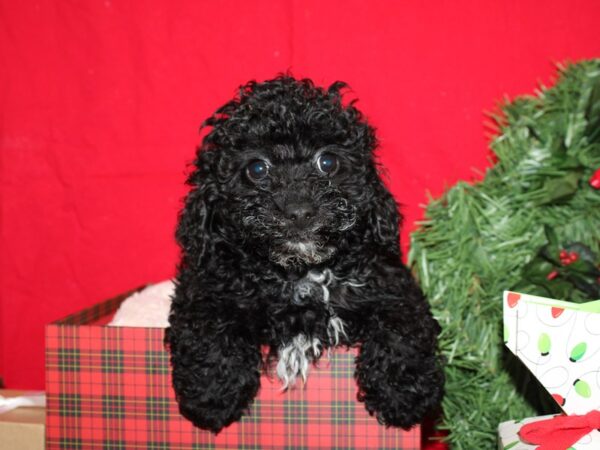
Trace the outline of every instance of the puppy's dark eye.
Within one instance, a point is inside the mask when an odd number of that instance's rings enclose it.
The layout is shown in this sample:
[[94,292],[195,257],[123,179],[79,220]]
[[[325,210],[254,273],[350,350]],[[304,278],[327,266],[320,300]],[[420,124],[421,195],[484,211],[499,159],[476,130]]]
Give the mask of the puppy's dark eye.
[[338,160],[336,156],[330,153],[323,153],[318,159],[317,163],[318,169],[322,172],[326,174],[331,174],[335,173],[338,167]]
[[255,160],[250,163],[246,168],[246,172],[249,178],[255,180],[259,180],[264,178],[267,176],[269,167],[265,161],[261,160]]

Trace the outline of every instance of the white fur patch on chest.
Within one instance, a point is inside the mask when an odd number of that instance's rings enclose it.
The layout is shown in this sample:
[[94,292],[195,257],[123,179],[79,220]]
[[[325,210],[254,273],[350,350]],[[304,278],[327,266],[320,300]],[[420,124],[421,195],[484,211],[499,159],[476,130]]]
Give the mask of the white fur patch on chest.
[[[285,343],[278,348],[278,363],[276,369],[277,376],[281,380],[284,390],[294,385],[299,376],[306,382],[310,363],[317,359],[321,354],[323,345],[319,339],[300,333],[293,338],[291,342]],[[330,297],[330,288],[335,278],[329,268],[321,272],[311,271],[301,280],[297,283],[294,289],[293,297],[302,297],[318,295],[321,301],[326,305],[330,315],[327,327],[329,346],[334,347],[339,344],[341,336],[346,336],[345,325],[342,319],[338,317],[329,303]]]
[[300,375],[305,383],[309,367],[309,363],[320,356],[321,350],[321,342],[315,338],[309,339],[303,334],[299,334],[292,339],[292,342],[279,348],[279,360],[276,369],[277,375],[283,384],[282,389],[286,389],[294,384]]

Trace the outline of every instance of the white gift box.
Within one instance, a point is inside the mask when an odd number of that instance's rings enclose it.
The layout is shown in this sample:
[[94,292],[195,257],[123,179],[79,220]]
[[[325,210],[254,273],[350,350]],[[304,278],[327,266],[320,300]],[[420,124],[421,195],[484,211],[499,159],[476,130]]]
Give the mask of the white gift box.
[[[518,357],[540,382],[567,415],[583,415],[591,411],[600,409],[600,300],[580,304],[514,292],[505,291],[503,300],[504,342],[513,354]],[[524,424],[554,417],[545,416],[526,419],[518,422],[512,421],[502,423],[499,427],[499,448],[507,450],[533,449],[538,447],[521,442],[517,433]],[[600,449],[600,432],[594,430],[575,443],[571,448],[577,450]]]
[[600,409],[600,300],[580,304],[507,291],[504,295],[504,340],[507,346],[528,368],[558,403],[567,415],[581,415],[593,410]]

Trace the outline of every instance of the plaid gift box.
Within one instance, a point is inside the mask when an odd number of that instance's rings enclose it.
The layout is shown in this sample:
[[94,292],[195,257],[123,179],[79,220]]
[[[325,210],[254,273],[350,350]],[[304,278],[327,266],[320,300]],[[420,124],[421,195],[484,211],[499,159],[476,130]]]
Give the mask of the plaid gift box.
[[159,449],[345,449],[349,448],[372,449],[421,449],[420,430],[417,426],[409,431],[383,427],[365,411],[363,404],[356,402],[356,385],[353,377],[355,351],[336,351],[328,362],[325,357],[310,374],[307,385],[282,392],[280,382],[263,375],[259,393],[249,413],[217,435],[198,429],[180,415],[171,385],[168,354],[163,345],[164,330],[160,328],[110,327],[105,325],[123,300],[132,293],[127,293],[50,324],[46,329],[46,384],[47,398],[46,449],[132,449],[136,448]]

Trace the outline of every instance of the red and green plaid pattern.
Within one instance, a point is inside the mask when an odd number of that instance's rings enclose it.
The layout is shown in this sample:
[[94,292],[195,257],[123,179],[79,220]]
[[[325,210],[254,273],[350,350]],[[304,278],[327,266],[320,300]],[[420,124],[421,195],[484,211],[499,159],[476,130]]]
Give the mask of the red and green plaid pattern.
[[316,369],[311,369],[307,385],[283,392],[278,380],[263,376],[261,390],[248,415],[216,436],[196,428],[179,414],[171,386],[168,355],[163,346],[164,329],[95,326],[87,325],[114,311],[124,295],[49,325],[46,330],[46,380],[47,400],[46,449],[292,449],[296,450],[347,449],[420,449],[420,431],[417,427],[409,432],[384,427],[366,413],[362,404],[356,401],[356,386],[353,375],[355,353],[338,351],[327,361],[325,357]]

